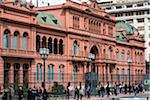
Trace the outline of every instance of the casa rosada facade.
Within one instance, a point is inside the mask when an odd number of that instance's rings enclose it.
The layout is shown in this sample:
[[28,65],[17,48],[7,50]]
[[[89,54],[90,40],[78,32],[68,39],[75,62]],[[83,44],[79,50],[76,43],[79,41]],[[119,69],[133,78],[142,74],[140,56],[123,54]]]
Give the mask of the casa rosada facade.
[[[39,52],[40,48],[49,48],[49,54],[47,59],[45,62],[45,70],[46,88],[49,88],[51,84],[55,81],[61,83],[65,85],[69,82],[74,83],[85,82],[85,73],[90,72],[94,72],[98,73],[98,81],[102,82],[104,83],[108,81],[112,83],[115,82],[121,83],[122,82],[128,82],[128,78],[129,70],[127,59],[131,57],[132,61],[130,64],[130,74],[132,75],[131,80],[133,82],[142,82],[142,78],[138,77],[138,78],[132,76],[136,75],[145,75],[144,52],[144,41],[136,31],[132,30],[134,28],[129,29],[129,34],[127,34],[125,28],[124,30],[126,24],[122,22],[118,22],[118,26],[116,26],[115,18],[111,16],[99,8],[96,3],[92,2],[89,4],[83,3],[81,4],[75,3],[71,1],[67,1],[65,4],[45,7],[35,8],[31,6],[24,6],[19,3],[17,5],[13,2],[2,2],[0,5],[0,84],[1,90],[9,85],[13,85],[15,86],[22,85],[28,87],[34,87],[32,86],[41,87],[43,80],[43,76],[44,70],[43,61]],[[114,28],[117,27],[118,29]]]

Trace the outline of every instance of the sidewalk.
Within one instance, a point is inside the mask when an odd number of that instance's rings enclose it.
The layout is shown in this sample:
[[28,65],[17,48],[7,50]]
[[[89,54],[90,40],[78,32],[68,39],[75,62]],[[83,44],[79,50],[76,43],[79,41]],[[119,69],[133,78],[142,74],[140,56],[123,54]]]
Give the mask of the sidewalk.
[[[126,94],[118,94],[117,96],[113,95],[111,95],[108,97],[105,95],[103,98],[98,96],[91,96],[91,98],[89,99],[88,98],[84,96],[82,100],[112,100],[114,98],[116,98],[116,99],[117,100],[117,98],[118,98],[123,97],[135,96],[135,94],[134,93],[128,94],[130,93]],[[149,94],[149,98],[150,98],[150,91],[147,91],[143,93],[138,93],[137,96],[141,96],[147,94]],[[69,100],[75,100],[73,98]],[[114,100],[115,100],[115,99],[114,99]],[[150,100],[150,99],[149,99],[149,100]]]

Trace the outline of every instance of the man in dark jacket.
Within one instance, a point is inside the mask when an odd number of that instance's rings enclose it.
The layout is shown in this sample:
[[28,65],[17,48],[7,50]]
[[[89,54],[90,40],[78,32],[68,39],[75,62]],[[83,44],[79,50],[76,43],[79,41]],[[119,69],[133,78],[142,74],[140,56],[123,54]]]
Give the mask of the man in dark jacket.
[[18,96],[19,96],[19,100],[22,100],[23,96],[23,91],[22,87],[19,87]]

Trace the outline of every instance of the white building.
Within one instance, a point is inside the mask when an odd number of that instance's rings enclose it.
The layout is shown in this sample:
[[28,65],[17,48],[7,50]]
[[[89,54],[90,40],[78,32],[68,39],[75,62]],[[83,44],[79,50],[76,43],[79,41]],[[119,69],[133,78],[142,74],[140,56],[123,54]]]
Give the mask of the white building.
[[[64,3],[68,0],[32,0],[32,4],[39,7],[44,6],[48,6],[62,4]],[[78,3],[90,1],[88,0],[70,0]]]
[[[127,2],[127,0],[121,0],[120,1],[119,3],[104,3],[100,2],[100,7],[101,7],[107,11],[105,12],[108,12],[112,14],[112,15],[117,17],[117,20],[123,20],[137,28],[140,33],[140,34],[144,34],[145,42],[145,48],[146,46],[145,53],[145,60],[149,62],[150,60],[150,0],[136,0],[131,2]],[[128,0],[128,1],[132,1],[130,0]]]

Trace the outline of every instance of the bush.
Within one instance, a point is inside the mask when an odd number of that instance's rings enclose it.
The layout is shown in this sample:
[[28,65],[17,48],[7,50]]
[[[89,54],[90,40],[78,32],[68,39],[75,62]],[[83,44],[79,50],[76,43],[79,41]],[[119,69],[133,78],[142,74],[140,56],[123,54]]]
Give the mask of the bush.
[[58,82],[54,82],[54,84],[52,88],[52,92],[55,93],[61,94],[64,93],[64,86],[63,85],[59,85]]

